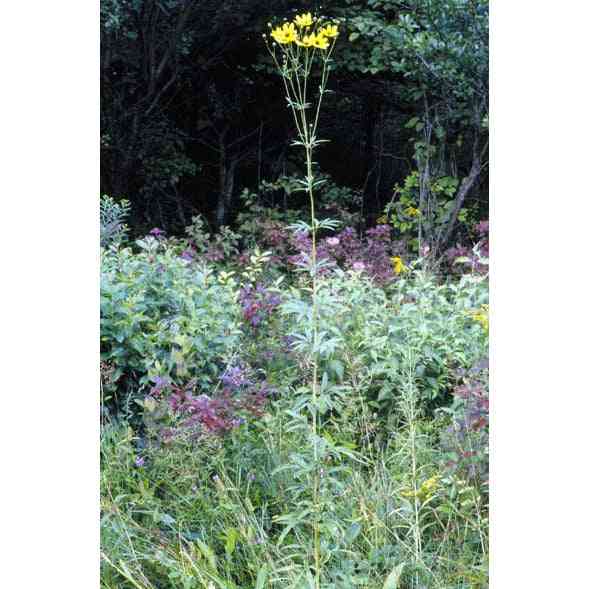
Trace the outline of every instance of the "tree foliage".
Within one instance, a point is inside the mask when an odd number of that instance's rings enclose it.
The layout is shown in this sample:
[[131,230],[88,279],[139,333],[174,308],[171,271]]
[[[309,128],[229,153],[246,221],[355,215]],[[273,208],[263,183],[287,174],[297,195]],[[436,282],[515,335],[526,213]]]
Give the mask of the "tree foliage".
[[[101,192],[132,201],[131,228],[140,229],[160,226],[170,231],[182,231],[194,214],[205,214],[216,227],[231,222],[240,210],[238,195],[245,187],[254,191],[263,179],[274,183],[281,176],[303,173],[302,161],[287,148],[296,133],[261,39],[271,15],[290,17],[294,10],[315,9],[315,2],[282,0],[269,5],[261,0],[230,1],[208,0],[103,0],[101,4]],[[486,217],[486,168],[488,109],[488,0],[337,0],[328,7],[330,15],[342,19],[343,35],[332,88],[335,92],[327,96],[322,124],[329,143],[320,148],[317,157],[320,168],[331,175],[335,183],[360,192],[358,211],[366,224],[372,223],[394,197],[393,186],[417,171],[419,182],[417,205],[426,213],[420,223],[420,242],[441,250],[460,230],[460,213],[466,206],[474,209],[475,216]],[[441,202],[432,186],[444,177],[458,180],[455,194]]]

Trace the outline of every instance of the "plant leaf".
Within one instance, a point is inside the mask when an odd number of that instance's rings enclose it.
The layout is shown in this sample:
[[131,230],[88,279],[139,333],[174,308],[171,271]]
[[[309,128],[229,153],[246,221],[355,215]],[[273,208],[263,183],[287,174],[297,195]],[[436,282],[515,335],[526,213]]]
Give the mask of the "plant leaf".
[[400,563],[402,564],[396,566],[391,572],[388,576],[383,586],[383,589],[398,589],[400,580],[403,570],[405,563]]
[[255,589],[263,589],[266,585],[267,576],[268,574],[267,570],[267,566],[265,563],[259,571],[257,576],[256,581]]

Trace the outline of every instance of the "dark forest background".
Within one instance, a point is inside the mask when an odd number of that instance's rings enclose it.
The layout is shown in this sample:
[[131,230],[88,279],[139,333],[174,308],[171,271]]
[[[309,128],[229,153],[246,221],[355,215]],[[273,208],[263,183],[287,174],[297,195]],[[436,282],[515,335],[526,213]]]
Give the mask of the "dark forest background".
[[[158,226],[170,233],[181,232],[195,214],[203,214],[214,228],[232,222],[244,201],[238,197],[245,188],[254,192],[262,181],[274,182],[302,173],[302,155],[290,146],[295,131],[282,94],[282,84],[268,57],[262,34],[268,30],[268,25],[303,9],[342,19],[331,79],[320,125],[320,137],[330,140],[317,152],[319,171],[330,176],[335,185],[350,188],[355,196],[350,202],[365,226],[373,224],[394,195],[394,188],[414,172],[416,201],[422,209],[440,192],[438,180],[455,179],[436,233],[440,248],[448,245],[460,229],[461,211],[467,209],[472,220],[487,219],[488,195],[488,1],[476,0],[335,0],[321,3],[304,0],[101,0],[101,193],[132,202],[130,225],[136,233]],[[304,195],[290,195],[287,188],[273,191],[270,206],[305,207]]]

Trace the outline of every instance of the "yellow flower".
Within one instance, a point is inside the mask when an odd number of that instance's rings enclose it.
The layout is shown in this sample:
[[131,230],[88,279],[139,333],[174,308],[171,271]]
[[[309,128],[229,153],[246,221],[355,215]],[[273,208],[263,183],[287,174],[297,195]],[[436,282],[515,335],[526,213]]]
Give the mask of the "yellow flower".
[[405,214],[410,217],[415,217],[421,215],[420,210],[412,206],[410,206],[405,209]]
[[377,219],[376,222],[379,224],[384,224],[388,223],[388,219],[387,215],[383,215]]
[[484,330],[487,332],[489,331],[489,324],[488,305],[482,305],[480,310],[477,310],[470,313],[474,321],[480,323]]
[[326,37],[330,38],[334,38],[338,36],[339,34],[337,25],[327,25],[327,26],[323,28],[320,30],[320,34],[322,34]]
[[281,28],[276,28],[278,29],[273,29],[271,33],[271,37],[277,42],[282,44],[283,42],[284,44],[284,34]]
[[440,475],[435,475],[423,482],[419,488],[415,491],[411,490],[404,490],[400,493],[402,497],[411,498],[415,497],[423,502],[431,498],[435,493],[439,486]]
[[312,47],[315,35],[313,34],[311,35],[305,35],[300,39],[295,39],[295,43],[299,46],[306,47]]
[[312,25],[313,21],[312,17],[310,13],[307,13],[302,15],[298,15],[295,17],[295,21],[298,26],[302,28],[305,27],[309,27]]
[[318,35],[316,35],[312,45],[315,47],[324,50],[328,48],[329,44],[328,40],[324,35],[322,30]]
[[296,44],[300,46],[308,48],[311,47],[315,47],[323,50],[328,49],[329,43],[326,37],[320,33],[320,34],[311,33],[310,35],[305,35],[300,39],[295,39]]
[[401,257],[397,256],[390,258],[394,268],[394,272],[399,275],[400,274],[404,272],[407,272],[407,268],[403,263]]
[[280,44],[289,44],[293,42],[296,42],[298,37],[296,31],[294,23],[285,23],[282,27],[278,27],[271,32],[271,36]]

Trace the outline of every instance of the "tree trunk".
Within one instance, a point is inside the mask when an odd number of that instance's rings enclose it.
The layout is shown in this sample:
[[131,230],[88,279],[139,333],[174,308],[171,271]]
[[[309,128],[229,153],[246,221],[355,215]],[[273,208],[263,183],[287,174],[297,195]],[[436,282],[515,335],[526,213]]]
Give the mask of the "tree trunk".
[[227,224],[227,219],[233,207],[233,197],[235,174],[238,158],[231,158],[227,167],[224,149],[222,155],[223,160],[223,164],[220,170],[220,191],[217,205],[216,218],[216,222],[217,228]]
[[476,135],[473,145],[473,158],[469,174],[463,179],[457,194],[456,201],[451,214],[441,238],[438,243],[438,252],[447,245],[452,235],[457,219],[459,213],[464,203],[466,197],[480,176],[481,170],[481,156],[479,152],[479,139]]

